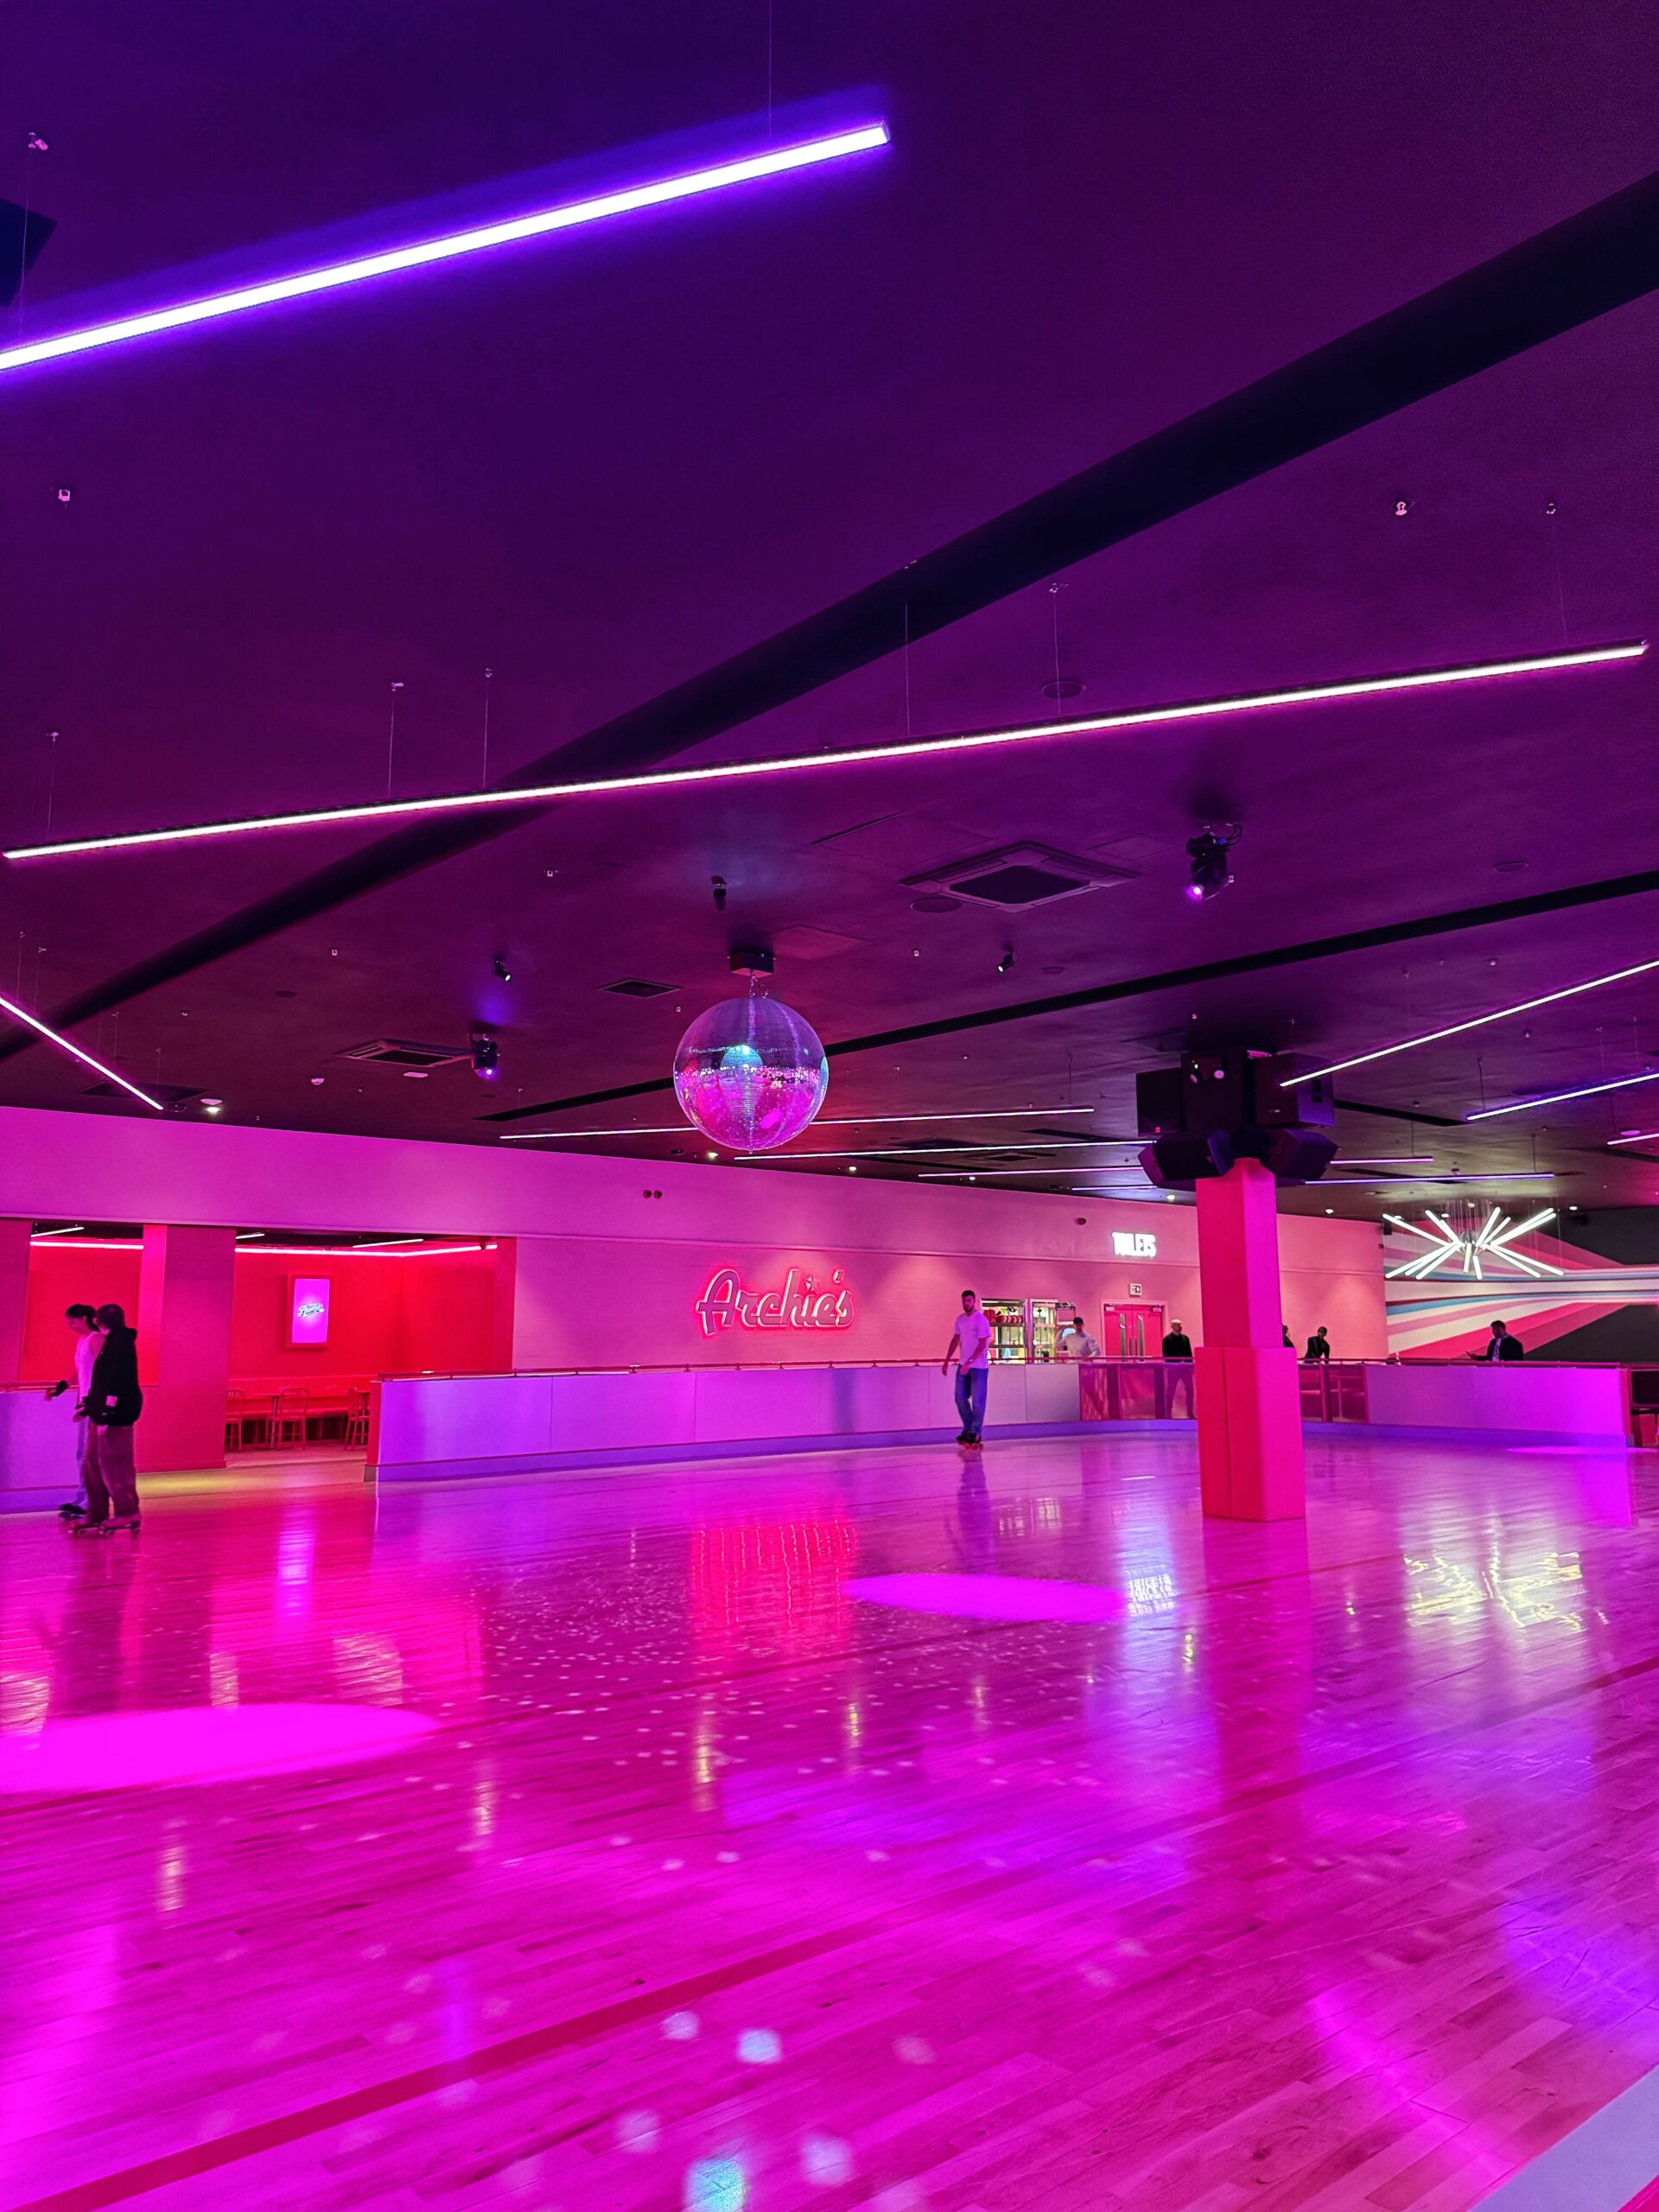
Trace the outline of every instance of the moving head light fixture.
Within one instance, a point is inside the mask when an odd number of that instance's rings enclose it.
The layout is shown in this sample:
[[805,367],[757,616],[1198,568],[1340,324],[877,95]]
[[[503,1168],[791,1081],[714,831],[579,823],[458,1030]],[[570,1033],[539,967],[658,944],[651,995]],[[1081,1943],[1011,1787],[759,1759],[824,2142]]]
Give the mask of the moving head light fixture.
[[1185,888],[1185,897],[1196,903],[1211,900],[1235,880],[1228,856],[1243,835],[1240,823],[1207,823],[1186,842],[1190,863],[1190,880]]

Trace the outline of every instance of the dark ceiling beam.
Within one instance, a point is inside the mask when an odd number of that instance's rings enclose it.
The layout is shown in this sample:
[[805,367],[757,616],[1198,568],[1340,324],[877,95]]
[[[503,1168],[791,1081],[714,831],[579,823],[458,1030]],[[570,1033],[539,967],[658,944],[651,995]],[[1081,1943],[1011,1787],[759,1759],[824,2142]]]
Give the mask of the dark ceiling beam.
[[[780,707],[1043,579],[1640,297],[1659,286],[1659,171],[1016,506],[823,610],[518,769],[500,787],[641,771]],[[54,1025],[68,1029],[306,921],[537,819],[550,803],[526,803],[524,809],[422,823],[391,834],[143,960],[51,1009]],[[0,1044],[0,1060],[38,1040],[21,1030]]]
[[[1141,998],[1164,991],[1188,988],[1402,944],[1586,907],[1659,892],[1659,868],[1540,893],[1230,957],[1029,1001],[970,1011],[831,1044],[825,1050],[831,1059]],[[497,1124],[671,1090],[671,1078],[655,1079],[497,1112],[480,1118]]]

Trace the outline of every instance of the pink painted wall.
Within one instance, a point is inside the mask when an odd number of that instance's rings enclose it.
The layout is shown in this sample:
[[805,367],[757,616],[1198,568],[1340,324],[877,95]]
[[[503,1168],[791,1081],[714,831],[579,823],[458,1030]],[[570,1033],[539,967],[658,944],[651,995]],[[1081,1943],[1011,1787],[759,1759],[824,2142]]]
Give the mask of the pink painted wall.
[[[496,1254],[488,1252],[409,1260],[302,1258],[256,1253],[245,1248],[237,1256],[231,1355],[231,1376],[301,1382],[318,1377],[367,1377],[379,1373],[490,1363],[493,1347],[493,1306]],[[325,1276],[331,1283],[328,1341],[320,1347],[296,1347],[289,1344],[289,1279],[297,1274]]]
[[[497,1145],[459,1146],[0,1108],[0,1217],[279,1224],[284,1228],[518,1237],[515,1363],[530,1365],[778,1357],[718,1343],[705,1351],[690,1306],[717,1265],[731,1262],[755,1288],[780,1284],[791,1262],[843,1268],[855,1291],[855,1322],[833,1356],[926,1357],[940,1349],[963,1282],[990,1294],[1076,1297],[1095,1319],[1103,1300],[1130,1299],[1132,1282],[1201,1338],[1195,1213],[1190,1205],[1067,1198],[797,1175],[783,1170],[636,1161]],[[1285,1317],[1299,1339],[1324,1320],[1338,1353],[1380,1358],[1385,1351],[1380,1241],[1375,1225],[1289,1216],[1280,1222]],[[1112,1230],[1150,1230],[1160,1241],[1156,1262],[1113,1259]],[[801,1357],[826,1357],[832,1339],[819,1332]]]
[[150,1225],[144,1228],[137,1313],[127,1317],[138,1331],[139,1370],[145,1393],[144,1414],[137,1433],[136,1454],[140,1470],[206,1467],[223,1464],[235,1244],[232,1229],[175,1225]]
[[22,1378],[26,1324],[26,1290],[30,1224],[28,1221],[0,1221],[0,1387]]
[[[481,1253],[416,1260],[303,1260],[243,1249],[236,1252],[229,1362],[231,1378],[280,1383],[367,1377],[384,1372],[505,1366],[511,1359],[511,1318],[504,1341],[496,1312],[499,1254]],[[139,1257],[137,1245],[129,1251],[75,1249],[56,1242],[35,1245],[29,1253],[21,1380],[48,1382],[72,1372],[73,1341],[61,1317],[70,1302],[121,1304],[136,1326],[139,1319]],[[288,1285],[292,1274],[325,1274],[332,1282],[329,1342],[314,1350],[288,1344]]]
[[34,1246],[29,1255],[26,1317],[21,1379],[27,1382],[48,1382],[73,1376],[73,1340],[62,1317],[69,1303],[119,1304],[136,1326],[138,1311],[140,1260],[137,1244],[126,1252],[86,1249],[72,1252],[55,1241]]

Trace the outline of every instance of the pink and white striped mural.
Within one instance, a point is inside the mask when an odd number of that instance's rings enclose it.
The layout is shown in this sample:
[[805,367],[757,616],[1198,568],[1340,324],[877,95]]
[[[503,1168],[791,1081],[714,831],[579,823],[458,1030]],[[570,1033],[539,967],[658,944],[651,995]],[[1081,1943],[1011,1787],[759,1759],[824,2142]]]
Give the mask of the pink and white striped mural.
[[[1449,1269],[1413,1278],[1393,1277],[1385,1282],[1389,1351],[1405,1357],[1456,1357],[1484,1347],[1493,1319],[1503,1319],[1529,1355],[1567,1360],[1596,1359],[1640,1361],[1659,1357],[1659,1215],[1649,1214],[1649,1235],[1607,1234],[1610,1224],[1627,1230],[1630,1214],[1592,1216],[1581,1227],[1570,1220],[1525,1236],[1514,1247],[1524,1259],[1558,1272],[1530,1276],[1489,1266],[1483,1275]],[[1412,1253],[1408,1238],[1391,1237],[1389,1270],[1404,1263]],[[1652,1257],[1627,1257],[1631,1247],[1649,1249]],[[1605,1248],[1599,1252],[1586,1248],[1592,1238]]]

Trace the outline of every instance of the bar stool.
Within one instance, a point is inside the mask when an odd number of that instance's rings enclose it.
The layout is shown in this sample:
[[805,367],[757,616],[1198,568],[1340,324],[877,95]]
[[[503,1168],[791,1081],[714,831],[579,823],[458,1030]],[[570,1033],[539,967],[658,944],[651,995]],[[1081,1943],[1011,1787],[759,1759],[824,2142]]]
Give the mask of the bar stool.
[[303,1445],[307,1440],[308,1391],[302,1388],[289,1388],[278,1392],[272,1399],[269,1443],[271,1448],[280,1448],[291,1444]]
[[246,1413],[245,1392],[238,1389],[232,1389],[228,1393],[225,1433],[225,1447],[227,1452],[244,1450]]
[[347,1414],[343,1441],[346,1448],[367,1447],[369,1431],[370,1393],[366,1389],[353,1388],[348,1391]]

